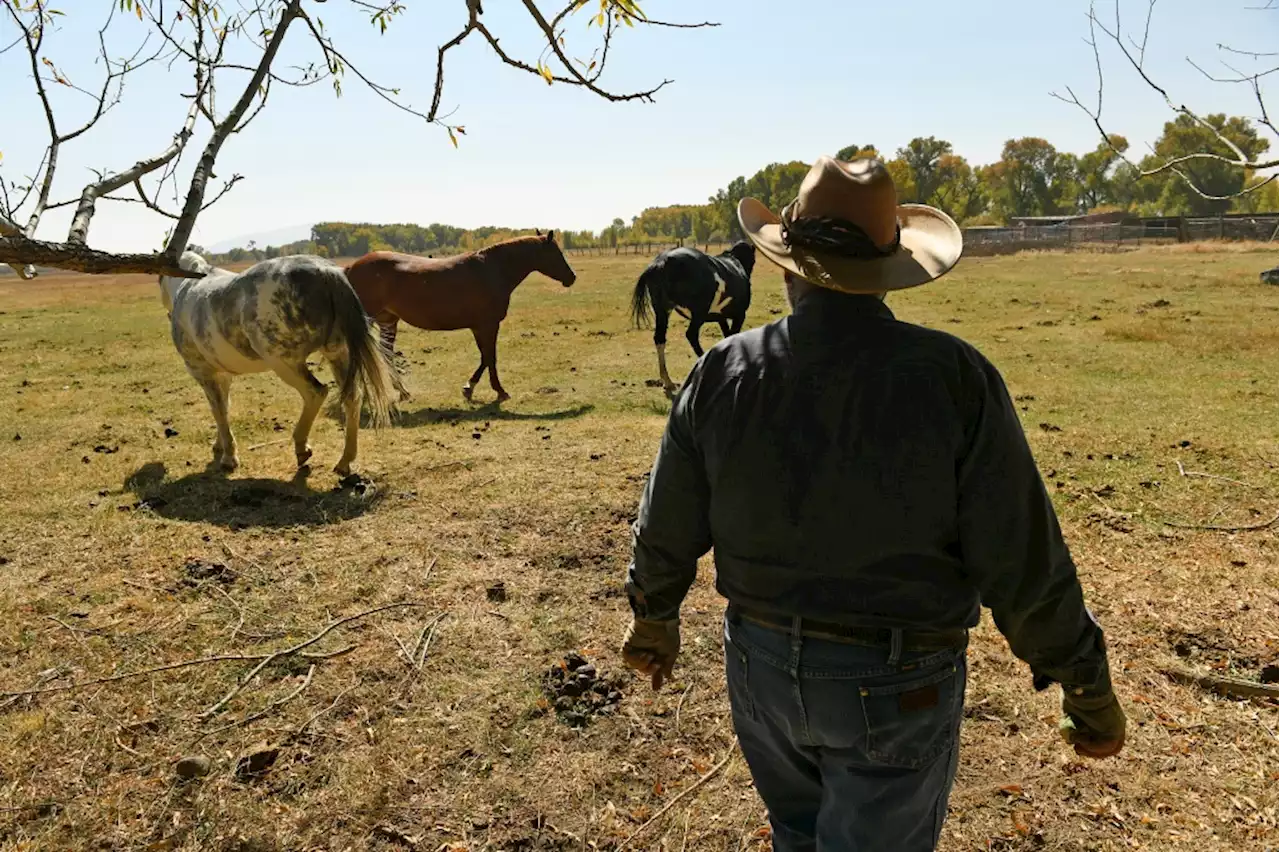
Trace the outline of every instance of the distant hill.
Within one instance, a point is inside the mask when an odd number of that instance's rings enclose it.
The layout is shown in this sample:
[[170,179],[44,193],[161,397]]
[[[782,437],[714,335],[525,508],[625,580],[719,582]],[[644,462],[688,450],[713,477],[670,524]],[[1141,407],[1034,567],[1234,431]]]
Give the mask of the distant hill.
[[259,247],[264,247],[270,245],[282,245],[308,239],[311,233],[312,224],[296,224],[275,229],[243,235],[219,241],[205,246],[208,251],[218,254],[224,253],[236,248],[245,248],[251,240]]

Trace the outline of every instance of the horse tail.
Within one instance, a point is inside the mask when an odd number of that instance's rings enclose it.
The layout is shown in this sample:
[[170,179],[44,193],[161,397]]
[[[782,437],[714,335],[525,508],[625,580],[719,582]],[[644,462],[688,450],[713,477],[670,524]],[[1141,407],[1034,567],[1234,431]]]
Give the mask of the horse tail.
[[652,307],[653,298],[650,289],[660,285],[662,279],[663,269],[662,258],[657,258],[649,265],[640,276],[634,288],[631,311],[634,328],[644,328],[648,326]]
[[340,401],[345,404],[357,399],[366,400],[372,413],[372,423],[376,428],[390,424],[392,369],[390,357],[357,294],[343,273],[334,296],[336,323],[348,351],[347,371],[340,386]]

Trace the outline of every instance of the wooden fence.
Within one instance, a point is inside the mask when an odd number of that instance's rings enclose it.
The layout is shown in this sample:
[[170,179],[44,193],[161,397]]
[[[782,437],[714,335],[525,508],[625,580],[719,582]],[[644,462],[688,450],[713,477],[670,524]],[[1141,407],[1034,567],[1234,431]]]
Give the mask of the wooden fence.
[[1122,223],[1009,227],[980,227],[964,229],[965,254],[975,256],[1011,253],[1024,250],[1085,248],[1090,249],[1136,247],[1140,245],[1215,240],[1254,241],[1271,241],[1276,239],[1277,214],[1261,214],[1255,217],[1171,218]]

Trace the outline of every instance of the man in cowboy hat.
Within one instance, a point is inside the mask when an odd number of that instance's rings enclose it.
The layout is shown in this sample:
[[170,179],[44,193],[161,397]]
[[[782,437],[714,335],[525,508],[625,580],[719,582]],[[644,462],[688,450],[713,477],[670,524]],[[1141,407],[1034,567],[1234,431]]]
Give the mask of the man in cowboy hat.
[[763,255],[784,269],[791,316],[719,343],[696,364],[676,400],[640,505],[627,588],[634,616],[622,648],[626,664],[651,676],[656,689],[670,676],[680,647],[679,607],[695,577],[697,560],[714,546],[717,590],[729,601],[724,621],[727,679],[735,731],[759,792],[769,810],[775,849],[932,850],[939,836],[954,775],[966,674],[967,630],[978,624],[980,606],[987,606],[1014,653],[1030,665],[1035,689],[1062,684],[1064,737],[1083,757],[1106,758],[1122,748],[1126,721],[1112,690],[1102,631],[1085,605],[1071,557],[1001,375],[974,347],[948,334],[897,321],[883,300],[885,293],[927,283],[949,272],[961,255],[961,233],[948,215],[924,205],[899,205],[892,180],[881,162],[821,159],[811,168],[794,201],[777,216],[755,199],[744,199],[737,210],[743,230]]

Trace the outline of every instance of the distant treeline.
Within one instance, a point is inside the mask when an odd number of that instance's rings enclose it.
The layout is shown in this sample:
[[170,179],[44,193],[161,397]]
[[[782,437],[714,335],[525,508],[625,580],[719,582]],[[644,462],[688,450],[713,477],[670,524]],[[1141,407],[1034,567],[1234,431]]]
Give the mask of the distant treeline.
[[[1203,195],[1172,171],[1141,179],[1139,171],[1192,153],[1213,152],[1235,159],[1216,134],[1227,138],[1251,159],[1271,147],[1248,118],[1208,115],[1213,131],[1184,116],[1167,123],[1151,154],[1132,165],[1119,154],[1128,150],[1128,140],[1116,135],[1083,155],[1061,152],[1043,138],[1027,137],[1006,141],[998,162],[975,166],[954,152],[950,142],[933,137],[918,137],[889,156],[872,145],[850,145],[835,153],[839,159],[878,156],[892,173],[902,202],[926,203],[944,210],[963,226],[1003,224],[1016,217],[1127,210],[1143,216],[1211,216],[1221,212],[1274,212],[1278,209],[1277,183],[1274,179],[1255,192],[1225,202],[1204,196],[1228,196],[1265,179],[1216,160],[1196,160],[1186,166]],[[741,236],[735,215],[740,198],[755,196],[775,211],[793,200],[810,165],[800,161],[769,164],[748,178],[739,176],[703,204],[652,207],[628,219],[618,217],[600,231],[557,231],[562,245],[569,250],[696,241],[700,243],[731,241]],[[495,227],[465,229],[443,224],[419,225],[330,222],[314,225],[310,239],[276,247],[249,246],[216,256],[216,260],[234,262],[302,252],[350,258],[375,250],[393,250],[416,254],[452,254],[476,249],[535,231]]]

